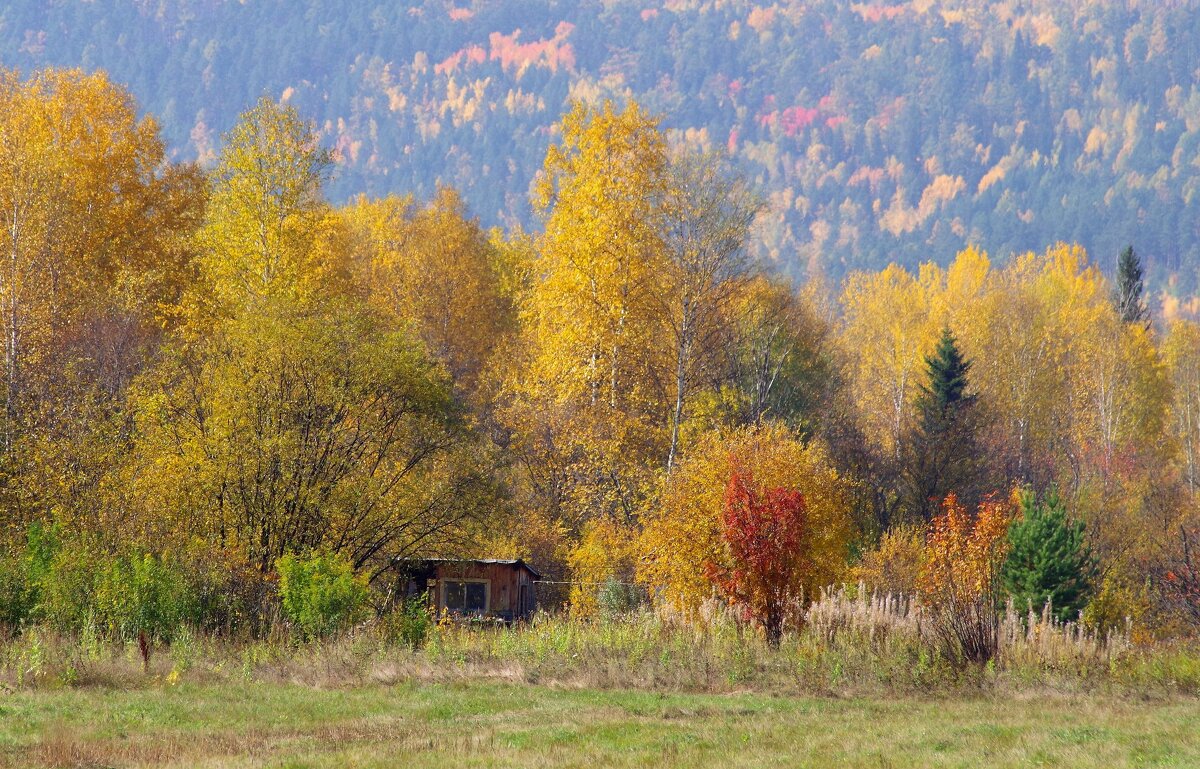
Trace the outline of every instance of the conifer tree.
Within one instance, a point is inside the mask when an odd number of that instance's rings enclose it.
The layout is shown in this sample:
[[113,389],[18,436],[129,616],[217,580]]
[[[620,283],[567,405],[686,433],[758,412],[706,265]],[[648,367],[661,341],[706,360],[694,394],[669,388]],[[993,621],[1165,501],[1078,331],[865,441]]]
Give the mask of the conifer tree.
[[916,406],[916,424],[910,435],[902,461],[901,473],[902,511],[910,520],[927,521],[937,512],[946,496],[953,492],[972,506],[978,499],[978,475],[981,465],[976,438],[976,396],[968,392],[968,375],[972,364],[962,356],[953,333],[947,328],[943,332],[933,354],[925,359],[927,383],[922,386]]
[[1140,258],[1130,244],[1121,252],[1118,264],[1117,287],[1117,309],[1123,322],[1133,324],[1145,324],[1149,319],[1149,313],[1143,294],[1144,289],[1143,272]]
[[1077,618],[1087,602],[1096,573],[1096,563],[1084,539],[1084,522],[1069,520],[1065,506],[1057,490],[1053,488],[1040,498],[1030,491],[1023,492],[1020,497],[1021,515],[1009,528],[1009,552],[1001,570],[1001,584],[1019,610],[1031,606],[1037,611],[1050,602],[1055,617],[1062,621]]

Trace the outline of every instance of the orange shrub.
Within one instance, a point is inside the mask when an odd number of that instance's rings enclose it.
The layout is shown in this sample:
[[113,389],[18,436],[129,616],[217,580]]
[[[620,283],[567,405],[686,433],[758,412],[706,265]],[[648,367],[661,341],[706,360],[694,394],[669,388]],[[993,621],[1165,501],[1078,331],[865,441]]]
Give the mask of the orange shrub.
[[1006,506],[994,500],[984,501],[973,517],[952,494],[945,501],[942,514],[931,522],[926,548],[926,559],[918,584],[920,596],[930,616],[930,631],[942,654],[955,665],[966,663],[983,664],[995,657],[999,644],[999,622],[996,591],[998,572],[1006,553],[1009,516]]
[[975,515],[970,514],[952,493],[944,502],[942,514],[931,521],[926,547],[925,560],[918,583],[919,592],[928,603],[955,601],[970,601],[993,594],[997,572],[1007,552],[1007,533],[1010,517],[1007,506],[994,500],[987,500],[980,505]]

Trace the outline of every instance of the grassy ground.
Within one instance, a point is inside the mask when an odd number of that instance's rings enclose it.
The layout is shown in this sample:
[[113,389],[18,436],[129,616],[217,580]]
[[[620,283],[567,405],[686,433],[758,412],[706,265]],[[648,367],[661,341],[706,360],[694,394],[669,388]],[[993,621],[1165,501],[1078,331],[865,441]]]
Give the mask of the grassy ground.
[[579,689],[478,681],[452,684],[380,684],[324,689],[290,683],[160,683],[130,690],[95,687],[18,691],[0,695],[0,764],[16,767],[384,767],[407,766],[588,767],[596,766],[1027,767],[1200,767],[1200,701],[1180,698],[1146,700],[1105,696],[1030,696],[860,699],[782,697],[765,694],[664,694],[643,691]]

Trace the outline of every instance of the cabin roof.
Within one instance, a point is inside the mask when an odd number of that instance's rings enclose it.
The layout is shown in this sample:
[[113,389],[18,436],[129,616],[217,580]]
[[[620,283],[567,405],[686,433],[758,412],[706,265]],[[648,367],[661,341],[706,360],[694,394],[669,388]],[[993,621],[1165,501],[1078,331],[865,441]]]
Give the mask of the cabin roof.
[[522,559],[483,559],[461,558],[397,558],[392,563],[413,562],[436,564],[466,564],[489,565],[508,565],[526,569],[536,578],[541,578],[542,574]]

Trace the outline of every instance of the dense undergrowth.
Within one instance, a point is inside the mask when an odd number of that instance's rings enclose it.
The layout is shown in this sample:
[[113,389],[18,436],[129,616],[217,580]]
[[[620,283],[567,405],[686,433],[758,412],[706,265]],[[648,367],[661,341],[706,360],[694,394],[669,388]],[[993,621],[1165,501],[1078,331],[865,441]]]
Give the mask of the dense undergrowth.
[[414,612],[394,614],[324,641],[304,642],[281,631],[260,639],[240,639],[181,630],[169,646],[107,641],[93,633],[65,634],[34,626],[0,645],[0,680],[6,688],[121,687],[173,686],[182,682],[210,683],[281,682],[324,688],[407,681],[434,682],[493,679],[574,687],[726,692],[743,690],[824,695],[1098,692],[1144,696],[1200,695],[1200,647],[1191,642],[1134,642],[1123,632],[1101,636],[1073,624],[1056,623],[1048,614],[1023,616],[1010,609],[998,619],[1000,646],[994,659],[984,665],[957,664],[930,632],[925,612],[905,599],[842,588],[828,593],[810,609],[803,629],[787,632],[775,650],[762,635],[722,610],[699,621],[687,622],[643,611],[585,619],[541,613],[530,622],[510,627],[432,621]]

